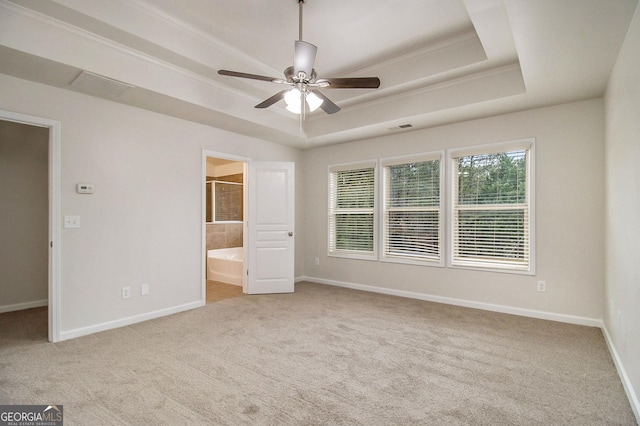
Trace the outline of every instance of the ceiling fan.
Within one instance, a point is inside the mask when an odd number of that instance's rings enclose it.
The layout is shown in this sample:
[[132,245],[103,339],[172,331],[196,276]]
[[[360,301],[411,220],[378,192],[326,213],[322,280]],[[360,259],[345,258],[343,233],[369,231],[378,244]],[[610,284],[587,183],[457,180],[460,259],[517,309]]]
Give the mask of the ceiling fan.
[[318,47],[304,41],[302,37],[302,21],[304,0],[297,0],[299,7],[299,40],[295,41],[293,65],[284,70],[284,79],[220,69],[217,74],[227,76],[266,81],[286,85],[291,87],[277,93],[255,106],[255,108],[267,108],[284,98],[288,110],[301,115],[301,121],[303,119],[308,105],[310,111],[314,111],[319,107],[328,114],[334,114],[342,109],[316,89],[342,89],[346,88],[353,89],[376,89],[381,85],[378,77],[326,78],[318,78],[316,71],[313,67]]

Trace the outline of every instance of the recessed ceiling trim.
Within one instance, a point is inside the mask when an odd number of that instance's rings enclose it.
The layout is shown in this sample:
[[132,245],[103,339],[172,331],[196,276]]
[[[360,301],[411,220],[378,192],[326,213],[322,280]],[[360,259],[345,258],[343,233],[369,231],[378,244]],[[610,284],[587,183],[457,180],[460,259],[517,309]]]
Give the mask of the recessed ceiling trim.
[[333,137],[337,137],[345,131],[377,125],[381,128],[387,128],[410,117],[415,117],[486,101],[508,97],[526,93],[525,87],[520,67],[516,64],[450,81],[435,85],[413,92],[405,93],[399,96],[380,99],[373,102],[356,106],[342,111],[341,120],[316,119],[307,121],[307,134],[310,139]]
[[461,45],[468,45],[472,43],[476,44],[480,48],[482,59],[487,59],[480,40],[477,34],[474,30],[470,30],[452,35],[448,37],[438,39],[424,47],[415,49],[377,62],[373,65],[353,69],[353,71],[346,72],[347,75],[352,72],[373,72],[382,68],[398,66],[403,66],[403,62],[408,62],[413,59],[425,56],[430,56],[441,51],[446,50],[457,49]]
[[[433,84],[442,81],[444,77],[448,80],[461,75],[467,75],[471,72],[467,67],[476,66],[475,72],[479,72],[477,66],[484,64],[483,68],[489,66],[485,52],[478,38],[473,36],[459,39],[454,43],[435,49],[426,49],[421,52],[424,54],[406,56],[405,60],[393,62],[389,61],[385,65],[373,66],[361,72],[378,75],[381,80],[381,88],[374,92],[365,92],[356,96],[344,98],[339,95],[334,99],[343,107],[365,102],[372,99],[395,95],[399,93]],[[398,70],[407,70],[399,73]]]
[[179,32],[191,37],[196,38],[207,45],[217,50],[219,50],[235,58],[240,61],[249,65],[266,73],[274,73],[278,76],[282,71],[274,69],[234,48],[213,35],[208,34],[181,20],[168,14],[160,9],[140,0],[128,0],[124,3],[118,0],[109,0],[109,2],[117,2],[121,3],[121,9],[129,5],[133,5],[140,11],[150,18],[172,26]]
[[494,76],[511,74],[514,72],[518,72],[522,77],[522,73],[519,62],[516,62],[476,72],[453,79],[447,80],[413,90],[405,95],[409,96],[413,96],[417,94],[426,93],[430,91],[439,90],[448,87],[458,86],[476,80],[485,79]]
[[[511,92],[515,94],[525,93],[524,82],[520,65],[516,62],[464,75],[453,79],[441,81],[421,87],[412,87],[411,90],[405,90],[400,93],[377,98],[362,102],[356,105],[347,105],[343,106],[343,112],[354,112],[361,109],[367,109],[385,104],[398,102],[404,99],[414,99],[418,97],[425,97],[431,92],[435,92],[450,89],[455,89],[472,83],[476,81],[482,81],[500,76],[504,78],[504,82],[501,92]],[[313,122],[321,122],[329,118],[315,114],[310,116],[308,121]],[[517,83],[514,83],[514,74],[519,76]],[[515,87],[511,88],[504,87],[515,84]]]
[[[117,43],[88,31],[22,6],[0,1],[0,27],[17,29],[13,31],[7,31],[5,35],[14,37],[9,39],[0,37],[0,41],[7,47],[77,68],[118,81],[124,80],[124,76],[130,77],[127,82],[137,87],[165,94],[187,102],[193,102],[194,97],[200,100],[196,103],[226,114],[244,117],[245,105],[254,103],[257,98],[246,92],[223,85],[217,81]],[[252,107],[249,112],[253,117],[252,121],[270,127],[281,125],[289,132],[299,133],[295,120],[283,116],[274,121],[273,116],[265,115],[263,111],[255,112]],[[32,40],[38,39],[55,39],[65,47],[54,49]],[[86,49],[92,51],[92,56],[88,58],[74,53],[77,49]],[[162,76],[165,80],[173,82],[172,86],[153,84]],[[116,69],[108,65],[108,59],[118,61],[119,65]],[[101,57],[100,63],[91,60],[95,57]],[[27,33],[32,37],[26,37],[22,35]]]
[[[146,31],[150,28],[163,28],[163,37],[169,36],[170,40],[182,46],[199,46],[196,51],[205,52],[210,56],[228,55],[241,62],[267,73],[280,73],[280,71],[273,69],[232,47],[220,40],[178,19],[171,16],[149,4],[138,0],[111,0],[100,3],[100,8],[96,9],[94,2],[88,1],[74,4],[73,9],[93,19],[97,19],[122,31],[127,32],[151,43],[164,44],[158,39],[150,38]],[[20,4],[0,2],[0,7],[11,9],[14,13],[36,19],[45,24],[54,25],[80,36],[96,40],[115,48],[158,62],[166,62],[161,59],[104,37],[79,26],[74,25],[46,14],[34,7],[28,7]],[[216,68],[215,64],[203,60],[202,54],[198,55],[190,54],[186,51],[181,51],[182,55],[205,66]],[[116,21],[116,17],[124,13],[131,19],[123,21]],[[135,23],[128,24],[131,20]],[[168,28],[174,29],[168,32]],[[35,5],[39,4],[36,0]]]
[[[140,52],[84,29],[25,7],[11,3],[0,2],[0,10],[6,8],[14,17],[23,22],[24,25],[28,25],[27,19],[31,19],[35,23],[45,25],[40,27],[42,29],[48,29],[43,26],[48,26],[82,38],[87,41],[95,42],[101,45],[144,60],[153,64],[160,65],[178,71],[192,75],[197,75],[201,78],[204,77],[147,54]],[[215,80],[208,79],[212,84]],[[223,86],[219,85],[219,88]]]
[[[340,10],[349,12],[346,16],[320,6],[319,0],[310,0],[324,21],[344,24],[337,33],[325,31],[326,24],[308,25],[322,42],[322,73],[343,74],[376,74],[383,82],[377,92],[326,92],[344,111],[330,119],[320,114],[310,114],[302,130],[295,117],[282,110],[257,111],[252,107],[269,88],[260,84],[228,84],[214,74],[221,67],[281,76],[281,62],[290,57],[271,42],[283,39],[278,28],[289,24],[284,13],[296,0],[282,0],[277,6],[262,4],[247,9],[248,0],[237,2],[193,0],[188,10],[171,0],[0,0],[0,67],[4,74],[79,92],[68,84],[84,70],[137,86],[114,101],[197,122],[279,144],[314,145],[335,143],[392,133],[387,128],[409,122],[415,126],[408,131],[457,121],[600,96],[639,1],[591,2],[577,9],[567,2],[494,0],[428,0],[403,0],[403,7],[392,7],[387,0],[372,0],[368,13],[363,14],[353,2],[341,2]],[[465,64],[467,53],[489,57]],[[260,31],[250,34],[242,29],[259,24]],[[352,37],[359,55],[343,41]],[[366,61],[380,59],[376,65]]]

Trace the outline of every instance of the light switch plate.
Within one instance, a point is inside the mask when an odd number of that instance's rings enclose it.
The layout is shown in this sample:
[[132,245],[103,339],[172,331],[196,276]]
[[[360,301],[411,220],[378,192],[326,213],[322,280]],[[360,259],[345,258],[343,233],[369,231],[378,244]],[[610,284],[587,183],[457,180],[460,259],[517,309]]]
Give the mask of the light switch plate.
[[77,216],[64,216],[64,228],[80,228],[80,216],[75,215]]

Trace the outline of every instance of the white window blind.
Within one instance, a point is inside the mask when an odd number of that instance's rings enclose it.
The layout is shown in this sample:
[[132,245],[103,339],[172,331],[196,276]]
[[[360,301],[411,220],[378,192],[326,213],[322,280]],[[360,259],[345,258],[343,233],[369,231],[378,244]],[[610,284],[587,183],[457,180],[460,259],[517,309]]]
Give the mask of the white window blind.
[[362,257],[373,257],[375,253],[375,164],[360,165],[349,166],[336,166],[330,167],[329,192],[329,253],[335,255],[350,255]]
[[383,255],[386,260],[399,259],[403,260],[441,262],[441,257],[441,186],[440,155],[412,160],[382,160],[384,175],[384,223],[383,230],[384,238]]
[[452,265],[459,266],[502,269],[507,270],[531,272],[532,247],[531,222],[531,177],[530,144],[514,146],[505,146],[503,151],[489,150],[485,152],[461,152],[452,154],[453,201],[452,216]]

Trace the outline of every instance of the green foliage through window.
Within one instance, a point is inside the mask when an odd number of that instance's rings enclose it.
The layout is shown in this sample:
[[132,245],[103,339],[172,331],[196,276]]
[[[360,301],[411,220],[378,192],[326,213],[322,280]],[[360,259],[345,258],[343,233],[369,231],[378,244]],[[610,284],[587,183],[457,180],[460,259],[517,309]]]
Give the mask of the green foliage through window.
[[389,201],[390,207],[419,206],[435,206],[439,205],[440,199],[440,187],[439,183],[440,169],[440,160],[433,160],[388,166],[389,180],[390,184],[389,197]]
[[374,171],[372,167],[367,169],[349,170],[336,172],[336,179],[337,183],[336,190],[336,208],[374,208],[374,184],[373,186]]
[[385,167],[385,207],[384,240],[384,254],[387,259],[398,258],[425,261],[441,261],[440,248],[440,159],[433,160],[409,162],[400,164],[391,164]]
[[530,218],[528,157],[530,149],[518,149],[504,152],[461,156],[453,158],[455,182],[453,217],[453,257],[452,261],[453,265],[529,270],[530,266]]
[[457,158],[458,168],[458,203],[463,205],[474,204],[514,204],[526,202],[526,151],[516,151],[516,152],[476,155]]
[[354,169],[330,170],[330,184],[329,188],[330,196],[329,229],[330,252],[362,256],[372,255],[374,251],[374,228],[375,218],[374,214],[375,202],[375,167],[360,167],[354,166]]
[[373,251],[373,214],[338,214],[335,216],[336,238],[335,248],[338,250],[352,250],[369,252]]

